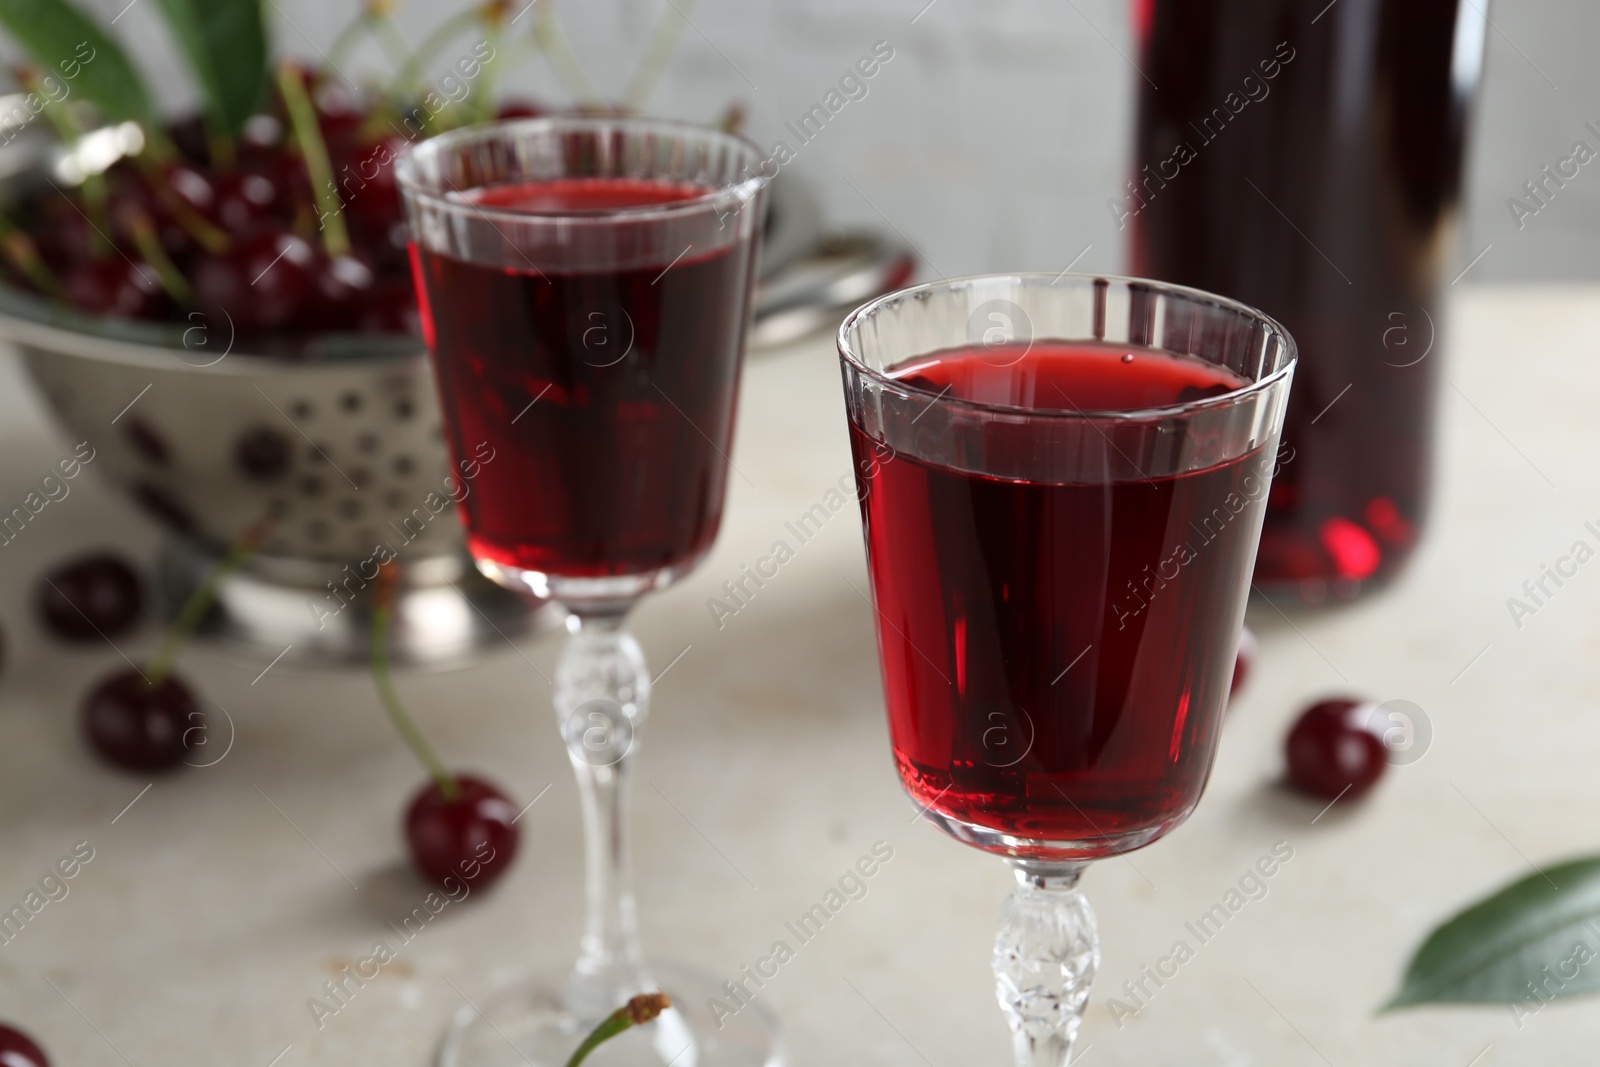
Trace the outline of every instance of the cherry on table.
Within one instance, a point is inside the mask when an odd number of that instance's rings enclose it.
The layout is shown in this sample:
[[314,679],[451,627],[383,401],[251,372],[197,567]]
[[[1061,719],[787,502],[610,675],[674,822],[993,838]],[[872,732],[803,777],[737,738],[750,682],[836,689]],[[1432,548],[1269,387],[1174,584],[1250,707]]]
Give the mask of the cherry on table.
[[96,752],[109,763],[125,769],[150,771],[168,768],[182,761],[191,750],[191,730],[204,730],[205,719],[190,688],[170,672],[154,686],[137,670],[125,669],[108,676],[90,692],[84,703],[82,723],[86,736]]
[[135,570],[120,558],[110,554],[93,554],[74,560],[51,571],[40,582],[36,591],[36,606],[46,627],[58,637],[71,641],[83,642],[115,637],[127,631],[140,616],[143,605],[142,584]]
[[6,1024],[0,1023],[0,1067],[50,1067],[50,1061],[43,1051],[33,1039],[23,1032]]
[[1371,704],[1351,699],[1331,699],[1312,705],[1298,719],[1286,739],[1288,783],[1299,791],[1324,799],[1353,799],[1367,792],[1381,777],[1387,764],[1387,750],[1381,737],[1366,727],[1362,713]]
[[504,874],[515,856],[518,844],[517,809],[494,785],[474,776],[456,775],[457,797],[447,801],[436,782],[430,781],[414,795],[405,817],[405,835],[415,867],[428,879],[442,885],[448,877],[475,887],[485,887]]

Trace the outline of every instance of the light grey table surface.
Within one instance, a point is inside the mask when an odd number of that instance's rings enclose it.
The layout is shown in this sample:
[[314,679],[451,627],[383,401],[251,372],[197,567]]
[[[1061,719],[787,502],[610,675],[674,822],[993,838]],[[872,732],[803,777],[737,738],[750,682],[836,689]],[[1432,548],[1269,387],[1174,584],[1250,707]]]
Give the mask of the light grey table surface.
[[[1600,1034],[1596,1002],[1556,1004],[1517,1025],[1507,1007],[1374,1014],[1432,921],[1534,865],[1600,845],[1600,565],[1585,568],[1519,629],[1505,602],[1600,518],[1594,411],[1600,392],[1600,289],[1463,289],[1457,293],[1443,372],[1441,466],[1432,532],[1402,582],[1353,606],[1286,619],[1264,604],[1250,610],[1263,647],[1254,677],[1231,711],[1216,772],[1195,816],[1166,840],[1085,877],[1102,926],[1105,960],[1081,1041],[1084,1064],[1589,1066]],[[61,1067],[188,1065],[425,1065],[448,1017],[505,973],[570,961],[581,915],[577,796],[548,704],[555,635],[493,650],[467,671],[403,674],[400,687],[451,764],[484,770],[535,804],[523,820],[524,854],[501,885],[447,910],[320,1029],[307,1003],[340,966],[362,958],[426,892],[400,865],[399,808],[422,774],[384,720],[365,672],[269,671],[194,646],[182,667],[238,724],[237,744],[221,764],[154,780],[108,771],[89,758],[76,733],[76,702],[92,676],[120,662],[111,648],[65,649],[41,636],[27,603],[42,567],[83,547],[111,544],[148,560],[157,533],[110,492],[86,478],[0,553],[0,619],[8,639],[0,691],[0,904],[7,910],[81,840],[95,851],[69,888],[0,952],[0,1015],[39,1036]],[[641,919],[648,949],[729,977],[758,958],[878,840],[894,858],[760,993],[786,1024],[794,1065],[857,1063],[948,1067],[1009,1062],[987,962],[1006,868],[915,820],[889,761],[857,514],[841,509],[739,613],[716,624],[706,604],[850,470],[832,341],[821,337],[749,363],[725,524],[713,554],[694,576],[639,609],[635,629],[660,678],[639,768],[635,823]],[[1279,788],[1283,731],[1309,699],[1340,692],[1415,701],[1430,717],[1435,738],[1422,761],[1394,769],[1366,803],[1328,812]],[[0,501],[19,500],[65,448],[9,357],[0,364]],[[1185,931],[1279,841],[1294,851],[1266,888],[1204,946]],[[1107,1003],[1184,938],[1195,956],[1119,1027]],[[148,655],[158,634],[148,626],[125,647]]]

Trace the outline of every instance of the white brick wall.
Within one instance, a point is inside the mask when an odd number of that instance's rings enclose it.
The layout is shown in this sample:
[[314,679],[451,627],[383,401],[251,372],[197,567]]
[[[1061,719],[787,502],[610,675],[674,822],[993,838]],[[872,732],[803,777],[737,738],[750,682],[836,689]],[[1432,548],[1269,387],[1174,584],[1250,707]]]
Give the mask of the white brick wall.
[[[1131,55],[1126,0],[937,0],[924,12],[925,0],[701,0],[654,102],[657,112],[710,119],[736,97],[746,102],[751,135],[767,145],[829,89],[848,65],[880,39],[891,41],[897,55],[871,83],[869,96],[846,107],[791,165],[819,193],[834,221],[883,227],[885,217],[913,242],[938,271],[953,274],[999,269],[1059,269],[1090,244],[1081,268],[1114,269],[1121,266],[1123,241],[1103,206],[1123,177],[1136,75],[1120,51]],[[1600,122],[1600,69],[1589,54],[1600,33],[1600,6],[1581,0],[1529,0],[1492,6],[1487,88],[1475,132],[1469,181],[1471,210],[1460,263],[1493,244],[1470,278],[1600,277],[1600,168],[1583,176],[1519,233],[1504,202],[1544,164],[1564,155],[1588,118]],[[572,44],[601,89],[620,91],[664,0],[560,0]],[[273,0],[281,45],[308,54],[308,39],[325,45],[355,5],[353,0]],[[169,66],[167,45],[151,24],[154,5],[140,4],[122,20],[138,33],[148,70]],[[407,0],[399,18],[412,41],[451,3]],[[512,81],[556,102],[566,97],[537,58]],[[92,0],[109,18],[127,0]]]

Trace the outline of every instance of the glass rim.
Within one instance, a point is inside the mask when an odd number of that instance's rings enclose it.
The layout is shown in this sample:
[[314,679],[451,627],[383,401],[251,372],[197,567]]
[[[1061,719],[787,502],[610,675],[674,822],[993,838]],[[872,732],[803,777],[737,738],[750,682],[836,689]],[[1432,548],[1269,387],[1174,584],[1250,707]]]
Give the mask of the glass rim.
[[[1189,286],[1123,275],[1088,273],[1013,272],[972,275],[927,282],[886,293],[856,308],[842,322],[836,337],[839,354],[845,363],[880,386],[906,394],[926,395],[971,412],[1052,420],[1135,421],[1167,418],[1199,411],[1238,405],[1290,378],[1298,361],[1298,348],[1290,332],[1273,317],[1240,301]],[[1261,378],[1225,393],[1184,403],[1135,409],[1088,410],[1047,408],[969,400],[940,393],[894,378],[868,365],[851,344],[851,333],[857,325],[891,303],[939,291],[952,291],[964,285],[1002,281],[1029,282],[1048,280],[1052,286],[1063,279],[1134,284],[1258,320],[1284,345],[1282,365]],[[1056,339],[1035,337],[1028,344]]]
[[708,207],[736,200],[749,202],[772,178],[759,171],[730,184],[718,186],[692,198],[659,205],[643,205],[577,213],[531,213],[486,206],[450,196],[463,190],[440,193],[417,178],[424,154],[438,155],[464,145],[541,132],[600,132],[632,129],[640,132],[673,133],[706,136],[748,150],[757,161],[765,159],[759,146],[749,138],[714,127],[681,120],[639,117],[548,115],[534,117],[496,120],[450,130],[414,144],[396,160],[396,180],[405,195],[438,208],[467,212],[486,220],[518,224],[601,225],[620,220],[635,221],[689,216]]

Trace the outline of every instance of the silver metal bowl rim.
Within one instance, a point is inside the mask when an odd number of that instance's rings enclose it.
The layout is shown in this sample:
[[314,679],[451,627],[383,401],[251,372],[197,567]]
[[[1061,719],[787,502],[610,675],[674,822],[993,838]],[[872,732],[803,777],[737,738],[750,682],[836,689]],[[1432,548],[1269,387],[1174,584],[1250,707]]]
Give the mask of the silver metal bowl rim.
[[[179,344],[144,341],[76,329],[45,320],[70,315],[22,291],[0,286],[0,311],[0,339],[53,353],[140,367],[156,372],[207,373],[241,377],[295,376],[361,368],[384,370],[425,361],[427,354],[423,339],[384,335],[325,335],[351,343],[331,353],[298,357],[275,356],[228,349],[212,363],[196,362],[196,352]],[[113,323],[157,331],[163,327],[82,316],[86,324]],[[183,327],[167,324],[181,338]],[[20,311],[31,304],[31,314]]]

